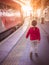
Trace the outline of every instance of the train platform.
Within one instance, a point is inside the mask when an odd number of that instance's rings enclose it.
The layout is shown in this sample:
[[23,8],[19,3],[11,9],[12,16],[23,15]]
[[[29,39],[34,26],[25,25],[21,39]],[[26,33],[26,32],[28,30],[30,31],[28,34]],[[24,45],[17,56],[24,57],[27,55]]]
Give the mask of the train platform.
[[[27,35],[26,34],[28,28],[26,28],[26,31],[23,27],[23,31],[24,31],[22,35],[22,30],[21,32],[22,28],[20,28],[17,33],[15,32],[9,37],[11,38],[8,38],[6,42],[5,39],[3,44],[3,41],[0,45],[0,65],[40,65],[35,62],[30,60],[30,55],[29,57],[30,53],[30,46],[31,48],[30,43],[28,38],[27,40],[25,36]],[[39,56],[42,61],[40,62],[45,62],[49,60],[49,51],[48,53],[49,49],[49,40],[48,42],[49,38],[48,39],[49,35],[47,34],[49,34],[49,30],[47,30],[47,27],[49,27],[47,23],[46,25],[44,24],[38,23],[37,27],[38,26],[39,27],[41,35],[41,41],[40,42],[38,52],[39,50],[38,54],[39,52]],[[19,36],[20,36],[18,41],[17,38],[18,40],[18,35]],[[36,60],[39,61],[39,60],[40,59]],[[41,63],[39,64],[41,65]],[[18,34],[18,32],[19,32],[19,33]],[[21,34],[20,35],[20,33],[21,33]],[[8,39],[9,39],[9,40],[8,41]],[[8,43],[7,44],[7,42],[8,42]],[[42,48],[41,49],[41,47],[42,47]],[[45,65],[45,64],[44,63],[44,65]]]

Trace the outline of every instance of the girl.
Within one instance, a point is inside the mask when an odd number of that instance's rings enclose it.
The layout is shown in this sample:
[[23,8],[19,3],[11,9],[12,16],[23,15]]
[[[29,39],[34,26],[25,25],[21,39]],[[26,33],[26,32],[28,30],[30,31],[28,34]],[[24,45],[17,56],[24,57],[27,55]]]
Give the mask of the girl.
[[[40,32],[38,27],[36,27],[37,23],[36,19],[35,21],[34,19],[32,22],[32,27],[30,27],[26,35],[26,37],[27,39],[30,35],[31,47],[30,57],[32,61],[32,54],[35,54],[36,56],[37,57],[38,57],[37,50],[38,45],[40,40]],[[33,49],[33,53],[32,52]]]

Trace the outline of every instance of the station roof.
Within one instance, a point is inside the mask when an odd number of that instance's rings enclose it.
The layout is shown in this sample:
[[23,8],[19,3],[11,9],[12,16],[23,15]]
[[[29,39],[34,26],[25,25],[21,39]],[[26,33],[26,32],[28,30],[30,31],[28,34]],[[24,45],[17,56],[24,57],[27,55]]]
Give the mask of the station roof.
[[[18,7],[18,10],[21,6],[17,3],[15,1],[18,1],[24,2],[24,0],[17,0],[13,1],[15,0],[0,0],[0,4],[1,3],[8,5],[10,7],[17,9]],[[36,5],[38,7],[42,7],[46,8],[44,7],[49,6],[49,0],[29,0],[27,1],[31,1],[32,6],[33,5]],[[28,0],[25,0],[26,1]]]

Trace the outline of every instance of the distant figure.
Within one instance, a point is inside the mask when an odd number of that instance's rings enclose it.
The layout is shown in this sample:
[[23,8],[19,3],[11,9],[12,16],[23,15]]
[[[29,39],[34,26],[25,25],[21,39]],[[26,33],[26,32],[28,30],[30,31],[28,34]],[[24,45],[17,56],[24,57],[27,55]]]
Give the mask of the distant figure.
[[40,41],[40,32],[38,27],[36,27],[37,23],[36,19],[35,21],[34,19],[32,22],[32,25],[29,29],[26,35],[26,37],[27,39],[30,35],[31,47],[30,58],[32,61],[32,56],[34,53],[37,58],[38,56],[37,50],[38,46],[38,45]]

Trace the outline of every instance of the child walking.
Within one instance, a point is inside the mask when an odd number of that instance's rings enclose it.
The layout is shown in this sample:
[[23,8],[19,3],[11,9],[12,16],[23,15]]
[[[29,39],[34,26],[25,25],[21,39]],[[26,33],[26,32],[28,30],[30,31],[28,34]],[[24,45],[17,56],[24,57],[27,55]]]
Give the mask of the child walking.
[[[40,31],[38,27],[36,27],[37,23],[36,19],[35,21],[34,19],[32,22],[32,25],[29,29],[26,35],[26,37],[27,39],[30,35],[31,47],[30,58],[32,61],[32,56],[34,53],[37,58],[38,56],[37,50],[40,39]],[[32,53],[32,51],[33,51],[33,52]]]

